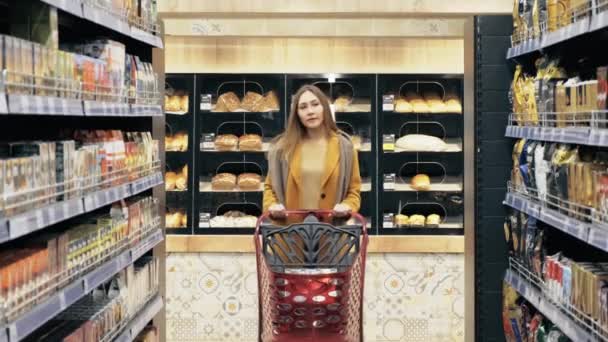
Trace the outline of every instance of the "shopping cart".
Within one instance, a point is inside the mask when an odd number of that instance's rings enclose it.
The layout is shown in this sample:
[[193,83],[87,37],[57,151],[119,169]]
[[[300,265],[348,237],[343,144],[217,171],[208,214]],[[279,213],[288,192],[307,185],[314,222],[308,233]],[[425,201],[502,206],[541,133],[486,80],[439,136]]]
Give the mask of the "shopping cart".
[[272,220],[266,213],[258,221],[254,237],[258,275],[259,305],[259,340],[265,342],[287,341],[291,342],[306,341],[359,342],[363,340],[362,325],[363,291],[364,283],[366,252],[368,239],[364,217],[353,213],[349,220],[336,218],[331,211],[286,211],[287,217],[282,221]]

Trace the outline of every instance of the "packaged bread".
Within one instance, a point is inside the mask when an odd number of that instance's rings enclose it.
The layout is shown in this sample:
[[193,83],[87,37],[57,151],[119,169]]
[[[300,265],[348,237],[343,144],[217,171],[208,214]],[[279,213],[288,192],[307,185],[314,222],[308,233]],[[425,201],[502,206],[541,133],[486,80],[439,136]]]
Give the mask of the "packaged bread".
[[334,102],[334,107],[336,112],[346,112],[352,100],[349,97],[345,96],[339,96]]
[[237,178],[234,174],[228,173],[220,173],[213,177],[212,182],[212,189],[215,190],[231,190],[235,189],[237,180]]
[[239,189],[244,190],[257,190],[260,188],[261,182],[261,176],[257,174],[253,173],[243,173],[238,176],[237,181],[237,182]]
[[216,149],[222,151],[229,151],[234,150],[237,148],[238,142],[239,140],[237,136],[230,134],[224,134],[222,135],[218,135],[215,140],[214,143]]
[[436,152],[445,151],[447,148],[447,146],[443,140],[436,137],[427,135],[419,134],[409,134],[398,139],[395,143],[396,147],[400,148],[406,151],[431,152]]
[[240,137],[239,136],[238,147],[239,145],[239,150],[244,151],[258,151],[262,150],[262,139],[259,135],[253,134],[246,134]]
[[394,223],[398,226],[405,226],[409,225],[409,217],[406,215],[401,214],[397,214],[394,218]]
[[237,95],[233,92],[228,92],[219,96],[216,105],[214,109],[215,112],[232,112],[238,110],[241,104],[239,99]]
[[430,178],[428,175],[424,174],[418,174],[412,178],[411,183],[411,187],[416,190],[419,191],[426,191],[430,190]]
[[441,219],[439,215],[435,214],[430,214],[432,215],[428,215],[426,219],[426,226],[429,227],[438,227],[440,223]]
[[253,109],[254,112],[264,112],[277,111],[280,109],[278,97],[274,91],[268,91],[262,100],[257,102]]
[[394,107],[395,112],[404,113],[409,113],[413,112],[413,108],[411,104],[406,99],[402,98],[399,98],[395,100],[394,105],[395,103],[395,109]]
[[409,218],[409,225],[413,227],[424,227],[426,222],[426,217],[422,215],[414,214],[416,215],[411,215]]
[[177,176],[175,172],[167,172],[165,175],[165,189],[166,191],[170,191],[174,190],[176,186],[176,182]]
[[246,111],[250,112],[254,112],[256,108],[257,103],[262,101],[263,100],[263,96],[255,92],[249,91],[245,94],[245,95],[241,103],[240,108],[241,108]]

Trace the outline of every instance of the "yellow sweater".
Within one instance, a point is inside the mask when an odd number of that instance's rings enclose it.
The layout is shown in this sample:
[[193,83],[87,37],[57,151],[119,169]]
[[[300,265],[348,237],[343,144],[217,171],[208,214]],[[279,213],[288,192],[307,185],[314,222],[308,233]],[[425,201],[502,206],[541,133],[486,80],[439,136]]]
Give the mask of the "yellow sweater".
[[324,139],[316,141],[305,141],[302,143],[301,158],[301,168],[302,188],[307,190],[300,192],[300,203],[303,209],[319,209],[319,204],[321,197],[321,184],[323,173],[325,166],[325,159],[327,148],[327,141]]

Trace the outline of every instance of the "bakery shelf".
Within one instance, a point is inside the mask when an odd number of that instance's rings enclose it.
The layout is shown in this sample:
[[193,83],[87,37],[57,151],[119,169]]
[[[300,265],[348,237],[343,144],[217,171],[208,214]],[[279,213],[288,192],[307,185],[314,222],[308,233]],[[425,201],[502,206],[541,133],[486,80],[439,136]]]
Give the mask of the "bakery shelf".
[[526,126],[519,126],[509,125],[506,129],[505,136],[515,138],[523,138],[541,141],[559,142],[564,143],[579,144],[593,146],[608,146],[608,129],[601,128],[581,127],[556,128],[550,127]]
[[432,181],[429,190],[417,190],[412,188],[411,184],[400,181],[395,182],[395,189],[391,191],[401,192],[399,191],[406,192],[463,192],[463,187],[459,177],[455,177],[447,176],[444,182],[438,183],[433,183]]
[[22,340],[35,330],[50,320],[100,285],[104,283],[120,271],[132,263],[163,240],[164,236],[161,229],[155,229],[145,237],[134,247],[126,250],[111,258],[94,269],[52,295],[33,308],[5,326],[0,328],[0,338],[4,335],[8,337],[7,342],[16,342]]
[[40,0],[43,2],[76,16],[105,27],[144,43],[157,48],[163,48],[163,43],[161,38],[152,32],[158,30],[152,27],[145,30],[139,25],[132,25],[123,17],[117,14],[113,14],[109,10],[101,8],[92,0]]
[[509,190],[503,203],[512,208],[525,213],[563,232],[604,251],[608,252],[608,223],[600,222],[592,217],[594,215],[587,215],[588,222],[582,221],[564,214],[563,212],[572,212],[570,208],[574,204],[561,203],[556,199],[552,204],[556,209],[549,208],[547,203],[539,199],[535,189],[528,188],[525,192],[509,184]]
[[121,334],[113,341],[115,342],[129,342],[134,341],[137,336],[156,315],[162,309],[163,305],[163,301],[161,295],[156,295],[152,300],[148,302],[142,310],[140,310],[138,315],[134,318],[131,321]]
[[523,265],[513,258],[509,258],[509,268],[506,272],[504,280],[516,290],[521,295],[540,311],[543,315],[557,326],[573,341],[604,341],[608,340],[608,333],[604,330],[589,316],[581,312],[565,301],[570,298],[549,298],[546,284],[536,275],[526,269]]
[[201,181],[200,183],[199,181],[199,191],[203,193],[210,192],[214,193],[233,192],[262,192],[264,189],[264,185],[262,182],[260,185],[257,189],[241,189],[237,187],[237,188],[230,190],[220,190],[212,189],[212,183],[210,182]]
[[395,151],[384,151],[384,154],[399,153],[457,153],[462,152],[462,143],[460,138],[449,138],[445,139],[446,149],[442,151],[427,151],[405,150],[395,146]]
[[134,195],[163,183],[162,173],[156,172],[152,174],[131,182],[98,191],[71,199],[50,204],[4,219],[0,223],[0,243],[10,241],[33,232],[41,230],[52,225],[97,209],[117,201]]
[[209,146],[209,148],[206,148],[201,142],[200,150],[201,152],[212,153],[264,153],[269,151],[270,146],[270,142],[263,142],[262,145],[262,149],[260,150],[245,150],[245,151],[237,149],[233,150],[218,150],[213,147]]

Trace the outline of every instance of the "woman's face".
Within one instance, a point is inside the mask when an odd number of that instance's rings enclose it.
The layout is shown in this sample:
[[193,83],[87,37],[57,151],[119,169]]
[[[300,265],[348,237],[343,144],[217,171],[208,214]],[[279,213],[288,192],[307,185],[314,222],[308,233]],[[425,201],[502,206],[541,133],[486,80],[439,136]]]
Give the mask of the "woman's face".
[[320,127],[323,123],[324,118],[323,113],[323,107],[319,99],[310,91],[306,91],[299,98],[297,111],[300,121],[305,128],[310,129],[316,129]]

